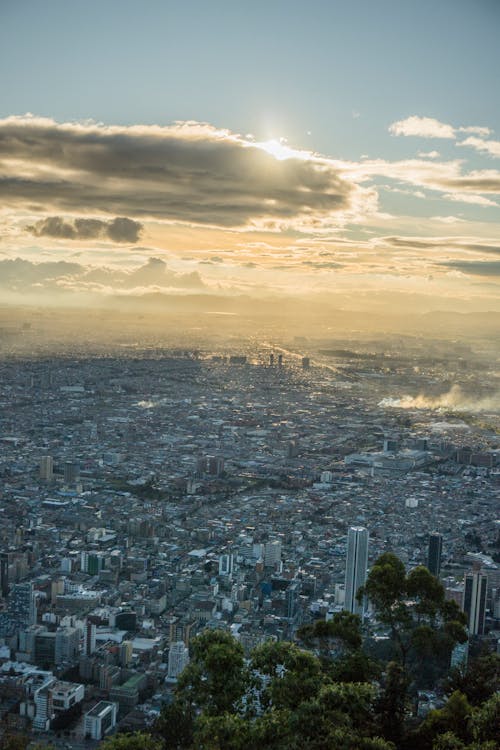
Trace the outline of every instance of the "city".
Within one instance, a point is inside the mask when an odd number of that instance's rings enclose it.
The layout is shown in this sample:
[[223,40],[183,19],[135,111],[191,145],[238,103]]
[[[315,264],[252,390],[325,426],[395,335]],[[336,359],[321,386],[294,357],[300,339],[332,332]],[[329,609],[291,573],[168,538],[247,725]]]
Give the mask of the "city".
[[[303,337],[272,343],[242,340],[226,349],[171,349],[156,340],[143,349],[121,347],[114,353],[62,353],[26,359],[25,351],[40,341],[40,326],[28,324],[4,336],[1,370],[1,543],[0,678],[3,726],[49,738],[66,737],[84,745],[112,730],[129,731],[150,727],[172,698],[177,679],[189,661],[190,642],[205,629],[224,630],[236,638],[247,656],[265,642],[296,641],[302,627],[346,610],[362,617],[364,638],[388,638],[368,601],[355,598],[375,560],[390,550],[410,569],[423,564],[442,581],[446,597],[466,612],[469,641],[497,651],[500,640],[500,458],[497,372],[487,366],[492,341],[447,344],[448,358],[429,355],[441,342],[410,340],[393,352],[387,340],[316,340]],[[427,691],[415,705],[420,712],[439,705],[444,696]],[[468,650],[458,644],[451,662],[465,664]]]

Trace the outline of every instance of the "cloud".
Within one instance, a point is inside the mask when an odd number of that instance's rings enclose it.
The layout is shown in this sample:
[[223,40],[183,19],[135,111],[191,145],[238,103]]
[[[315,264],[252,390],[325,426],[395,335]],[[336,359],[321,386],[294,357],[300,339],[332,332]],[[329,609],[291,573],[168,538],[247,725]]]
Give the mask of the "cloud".
[[125,270],[104,266],[91,267],[78,263],[64,261],[35,263],[21,258],[0,260],[0,288],[21,292],[35,291],[39,293],[73,291],[107,294],[118,293],[123,290],[141,290],[143,294],[153,290],[175,290],[179,291],[202,290],[205,285],[198,272],[178,273],[169,268],[161,258],[151,257],[139,268]]
[[375,159],[359,162],[346,163],[343,167],[352,179],[365,180],[371,179],[376,176],[381,176],[405,183],[455,195],[475,193],[500,194],[500,171],[492,169],[463,172],[461,160],[455,160],[440,162],[417,159],[410,159],[391,162],[381,159]]
[[[285,146],[275,155],[270,144],[258,144],[233,133],[200,123],[180,123],[170,126],[107,126],[89,123],[58,123],[49,119],[26,116],[0,119],[0,197],[4,206],[61,213],[118,214],[136,218],[233,228],[268,228],[332,225],[341,222],[343,213],[354,210],[374,194],[341,176],[333,162],[306,151],[296,151]],[[86,228],[58,217],[37,228],[42,233],[59,232],[73,238]],[[109,239],[120,241],[130,233],[129,219],[116,219],[106,230]],[[97,231],[97,225],[85,225],[88,231]]]
[[431,150],[433,151],[425,152],[419,152],[418,155],[423,158],[426,158],[435,159],[439,158],[440,154],[441,153],[436,150]]
[[410,116],[408,118],[394,122],[389,127],[389,131],[392,135],[401,136],[414,136],[426,138],[438,138],[453,139],[455,136],[455,130],[451,125],[443,123],[433,118],[417,116]]
[[141,223],[125,217],[118,217],[110,221],[80,218],[72,219],[65,219],[59,216],[52,216],[41,220],[26,229],[38,237],[47,236],[60,239],[82,240],[95,239],[108,239],[117,243],[135,243],[139,240],[143,227]]
[[[486,137],[492,133],[490,128],[483,126],[474,126],[456,127],[433,118],[414,115],[405,119],[394,122],[389,127],[389,131],[392,135],[401,136],[413,136],[427,138],[431,138],[454,139],[458,133],[470,133],[482,137]],[[464,142],[458,145],[463,145]]]
[[465,133],[472,133],[478,135],[482,137],[486,137],[493,132],[490,128],[482,126],[469,126],[467,127],[460,127],[458,130]]
[[441,265],[458,270],[466,274],[485,276],[500,276],[500,261],[469,261],[453,260],[441,264]]
[[485,140],[478,137],[470,136],[456,145],[467,146],[475,149],[480,152],[484,152],[495,157],[500,157],[500,141],[492,140]]
[[485,254],[496,254],[500,255],[500,245],[484,244],[472,241],[465,238],[461,239],[454,237],[439,237],[427,238],[415,237],[388,236],[377,239],[376,243],[399,249],[413,249],[428,250],[443,249]]
[[465,193],[448,193],[443,195],[443,198],[451,201],[458,202],[462,202],[475,205],[486,206],[498,206],[499,204],[494,201],[483,196]]

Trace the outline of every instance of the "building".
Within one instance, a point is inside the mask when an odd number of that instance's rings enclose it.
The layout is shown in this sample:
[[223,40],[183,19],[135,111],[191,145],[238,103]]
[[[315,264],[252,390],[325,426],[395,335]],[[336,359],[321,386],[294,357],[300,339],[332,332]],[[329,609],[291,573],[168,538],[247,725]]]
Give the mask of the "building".
[[219,576],[231,576],[233,572],[234,566],[234,558],[233,554],[223,554],[219,556]]
[[189,651],[183,641],[178,641],[171,644],[168,657],[168,678],[172,679],[176,679],[181,673],[187,665],[189,661]]
[[84,633],[83,653],[89,656],[93,654],[96,650],[96,637],[97,629],[95,624],[88,619],[85,624]]
[[46,731],[50,728],[50,724],[57,714],[68,710],[84,699],[84,685],[81,684],[59,681],[53,679],[48,681],[37,690],[34,695],[35,715],[33,721],[33,729],[38,730]]
[[79,464],[73,461],[66,461],[64,464],[64,481],[65,485],[70,485],[75,483],[79,477],[80,473]]
[[72,627],[66,627],[64,628],[60,628],[56,631],[55,648],[55,663],[60,664],[64,662],[73,662],[78,658],[80,647],[80,633],[79,629]]
[[297,613],[298,609],[299,595],[300,591],[298,582],[295,581],[289,585],[285,593],[285,597],[286,617],[289,619],[294,619]]
[[280,540],[275,539],[269,541],[265,543],[264,548],[264,567],[273,567],[281,561],[281,556],[282,546]]
[[363,527],[351,527],[348,532],[347,547],[346,577],[345,580],[345,598],[344,609],[352,613],[363,615],[364,609],[364,602],[358,602],[356,597],[359,588],[365,584],[367,572],[368,556],[368,545],[369,537],[367,529]]
[[101,740],[116,726],[117,708],[117,704],[112,702],[104,701],[100,701],[89,711],[84,716],[84,733],[85,737],[95,740]]
[[141,691],[146,687],[147,679],[144,674],[133,674],[124,684],[113,686],[110,691],[110,698],[119,704],[120,708],[126,709],[127,708],[134,708],[139,702],[139,696]]
[[8,553],[4,552],[0,554],[0,591],[2,598],[6,598],[8,594],[9,590],[9,557]]
[[35,595],[33,583],[29,582],[27,583],[17,583],[12,586],[9,595],[7,612],[11,623],[15,625],[16,629],[24,628],[36,622],[36,612]]
[[40,460],[40,479],[44,481],[51,481],[53,478],[53,458],[50,456],[43,456]]
[[442,544],[443,536],[437,532],[432,532],[429,537],[428,556],[428,561],[427,565],[428,569],[434,576],[439,577],[441,566]]
[[476,569],[471,572],[466,574],[464,581],[465,585],[464,590],[463,611],[467,614],[468,620],[468,628],[471,636],[484,635],[485,629],[486,600],[487,592],[487,576],[480,569]]

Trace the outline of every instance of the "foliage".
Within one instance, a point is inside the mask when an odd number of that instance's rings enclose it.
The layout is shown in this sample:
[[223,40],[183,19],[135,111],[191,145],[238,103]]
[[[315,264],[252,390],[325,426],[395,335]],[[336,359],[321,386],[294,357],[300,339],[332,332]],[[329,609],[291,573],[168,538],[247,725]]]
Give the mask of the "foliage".
[[333,618],[329,621],[321,620],[316,621],[313,625],[306,625],[299,629],[298,634],[299,639],[308,645],[314,645],[323,653],[332,651],[341,648],[358,649],[362,646],[361,625],[361,620],[359,615],[350,613],[345,611],[334,614]]
[[[246,661],[241,645],[224,631],[205,630],[190,643],[191,660],[178,681],[173,703],[164,708],[150,735],[133,735],[125,739],[133,744],[103,746],[103,750],[277,750],[493,750],[499,728],[499,698],[492,694],[498,682],[498,661],[491,657],[480,657],[465,675],[459,672],[450,678],[450,690],[458,680],[461,687],[453,691],[443,708],[430,712],[423,721],[410,718],[408,692],[417,680],[435,684],[435,677],[447,671],[452,646],[466,638],[463,615],[454,602],[445,601],[442,584],[421,565],[407,574],[403,562],[388,552],[376,561],[359,596],[368,595],[380,623],[388,628],[397,660],[386,662],[383,669],[366,653],[359,616],[344,612],[335,614],[330,622],[320,621],[300,628],[298,635],[301,646],[287,642],[268,642],[257,647]],[[493,685],[486,687],[480,683],[486,677]]]
[[179,690],[184,696],[185,700],[211,715],[216,715],[232,711],[235,705],[244,695],[246,683],[244,665],[244,652],[240,644],[230,635],[222,631],[205,631],[192,642],[192,657],[190,662],[179,679]]
[[162,744],[159,739],[154,739],[150,734],[139,732],[131,734],[119,734],[104,740],[99,746],[100,750],[161,750]]
[[500,655],[496,653],[481,656],[471,661],[465,671],[459,667],[452,669],[448,681],[448,688],[450,692],[459,690],[466,695],[470,703],[475,706],[479,705],[490,698],[496,692],[500,691]]
[[396,651],[396,656],[404,667],[408,667],[419,684],[433,684],[448,668],[451,651],[455,643],[466,641],[465,617],[456,604],[445,600],[443,585],[423,566],[418,566],[407,575],[403,564],[393,553],[384,553],[374,564],[367,578],[366,585],[358,592],[359,597],[367,595],[376,612],[377,619],[389,629]]
[[391,661],[387,666],[381,690],[375,705],[376,720],[380,731],[384,737],[398,745],[403,737],[405,716],[408,708],[408,701],[407,694],[409,681],[406,673],[400,664]]

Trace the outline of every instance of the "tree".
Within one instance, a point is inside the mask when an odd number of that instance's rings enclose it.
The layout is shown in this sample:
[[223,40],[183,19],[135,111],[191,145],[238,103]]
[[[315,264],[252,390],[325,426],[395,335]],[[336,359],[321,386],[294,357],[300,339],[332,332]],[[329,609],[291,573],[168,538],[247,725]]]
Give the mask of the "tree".
[[498,692],[493,695],[478,708],[474,710],[470,724],[470,728],[474,742],[482,742],[480,743],[500,741],[500,693]]
[[2,750],[25,750],[29,742],[29,738],[27,736],[20,734],[6,734],[1,739],[1,744]]
[[194,731],[194,710],[190,703],[177,695],[175,700],[171,703],[163,707],[160,715],[155,723],[152,731],[154,736],[160,738],[168,750],[182,750],[191,746],[193,741]]
[[119,734],[104,740],[100,746],[100,750],[162,750],[161,743],[158,739],[154,739],[149,733],[137,732],[132,734]]
[[404,722],[407,709],[409,679],[401,665],[395,662],[390,662],[387,666],[383,681],[383,687],[375,703],[375,712],[377,724],[384,737],[399,746],[404,733]]
[[191,642],[191,661],[179,677],[177,693],[185,701],[213,716],[232,711],[235,705],[244,695],[248,682],[248,676],[244,666],[244,654],[242,646],[229,634],[220,630],[205,630]]
[[231,713],[225,713],[220,716],[211,716],[204,713],[198,721],[195,733],[195,747],[207,750],[249,750],[253,745],[251,724],[242,717]]
[[308,645],[315,645],[321,653],[328,654],[332,651],[351,649],[358,649],[362,646],[361,625],[361,620],[359,616],[346,611],[342,611],[334,614],[333,618],[329,621],[321,620],[316,621],[313,625],[306,625],[299,629],[298,634],[299,639]]
[[471,739],[469,724],[472,713],[472,708],[463,694],[457,691],[452,694],[443,708],[430,711],[426,718],[414,733],[409,738],[409,747],[421,750],[432,750],[435,742],[439,736],[451,732],[457,739],[465,744]]
[[409,646],[403,636],[404,631],[409,625],[412,619],[404,602],[406,594],[406,578],[405,567],[401,560],[391,553],[385,553],[380,556],[371,569],[364,587],[357,593],[360,600],[366,595],[377,613],[377,617],[381,623],[389,627],[393,641],[404,665]]
[[470,703],[475,706],[479,705],[490,698],[496,692],[500,691],[500,654],[493,653],[471,660],[465,672],[461,667],[454,668],[451,672],[448,681],[448,690],[451,692],[458,690],[464,693],[467,697]]
[[294,709],[303,702],[313,698],[318,692],[323,680],[320,661],[314,655],[299,648],[294,644],[285,642],[263,644],[252,651],[251,661],[252,669],[263,677],[262,701],[264,705],[271,705],[278,709]]
[[445,601],[443,585],[423,566],[418,566],[407,575],[403,564],[393,553],[384,553],[373,566],[358,596],[367,595],[376,611],[378,621],[389,628],[395,648],[395,655],[404,668],[409,667],[419,684],[434,684],[437,676],[448,668],[451,651],[455,643],[466,641],[465,617],[454,602]]

